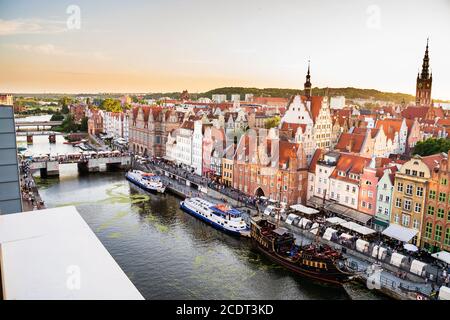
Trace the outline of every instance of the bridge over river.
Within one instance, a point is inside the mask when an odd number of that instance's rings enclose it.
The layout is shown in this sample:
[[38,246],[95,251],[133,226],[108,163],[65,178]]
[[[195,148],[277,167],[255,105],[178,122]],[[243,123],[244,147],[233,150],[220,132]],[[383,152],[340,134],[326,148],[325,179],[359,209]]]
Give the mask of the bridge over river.
[[40,170],[41,177],[54,176],[59,176],[59,165],[72,164],[76,163],[80,172],[96,172],[100,171],[100,167],[106,167],[107,170],[117,170],[130,168],[131,164],[131,155],[128,153],[122,153],[118,151],[102,151],[98,152],[76,153],[51,156],[46,155],[42,156],[31,156],[29,168],[34,171]]

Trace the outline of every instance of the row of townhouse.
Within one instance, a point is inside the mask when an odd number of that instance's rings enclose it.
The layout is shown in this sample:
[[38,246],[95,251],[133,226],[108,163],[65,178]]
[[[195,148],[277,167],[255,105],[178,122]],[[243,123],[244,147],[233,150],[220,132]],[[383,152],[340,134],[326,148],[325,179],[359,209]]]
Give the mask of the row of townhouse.
[[129,140],[129,126],[130,112],[108,112],[94,108],[87,108],[86,111],[86,115],[88,119],[88,133],[91,135],[98,135],[101,133],[105,134],[110,137],[115,138],[121,138],[128,142]]
[[308,171],[307,198],[307,204],[316,207],[323,207],[333,212],[340,213],[360,223],[370,225],[380,230],[394,224],[409,230],[415,236],[411,238],[412,243],[433,251],[450,249],[450,170],[448,164],[448,154],[438,154],[424,157],[414,156],[409,161],[379,157],[371,158],[345,152],[332,151],[327,153],[317,149]]

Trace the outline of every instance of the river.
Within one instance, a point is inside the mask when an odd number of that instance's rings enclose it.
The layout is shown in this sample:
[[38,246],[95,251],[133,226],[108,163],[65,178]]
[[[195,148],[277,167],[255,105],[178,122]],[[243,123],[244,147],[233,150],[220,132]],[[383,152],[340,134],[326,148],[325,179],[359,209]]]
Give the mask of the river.
[[[378,297],[360,286],[354,286],[351,290],[342,288],[334,288],[316,284],[295,275],[266,259],[252,248],[248,239],[238,239],[224,234],[210,227],[179,209],[179,198],[169,194],[161,195],[151,195],[141,191],[127,182],[121,172],[103,172],[87,175],[78,175],[76,164],[61,165],[59,178],[42,179],[36,178],[41,196],[47,207],[75,205],[82,216],[131,280],[146,299],[323,299],[373,299]],[[45,138],[37,143],[36,136],[31,150],[39,154],[57,150],[60,154],[66,146],[59,139],[52,147]]]

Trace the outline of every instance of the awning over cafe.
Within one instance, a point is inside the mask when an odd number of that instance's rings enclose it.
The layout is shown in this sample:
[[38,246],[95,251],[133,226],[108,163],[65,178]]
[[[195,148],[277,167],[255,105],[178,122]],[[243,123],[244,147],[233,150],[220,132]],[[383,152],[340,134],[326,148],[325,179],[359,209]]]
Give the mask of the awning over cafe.
[[370,215],[365,214],[354,209],[341,205],[337,203],[332,203],[327,205],[326,205],[325,209],[332,212],[350,219],[357,221],[361,223],[365,224],[369,223],[367,222],[372,219],[372,216]]
[[450,253],[446,251],[442,251],[432,254],[432,258],[433,257],[448,264],[450,264]]
[[418,230],[404,227],[399,225],[393,224],[392,224],[382,232],[382,234],[391,238],[393,238],[403,242],[409,242],[418,232]]

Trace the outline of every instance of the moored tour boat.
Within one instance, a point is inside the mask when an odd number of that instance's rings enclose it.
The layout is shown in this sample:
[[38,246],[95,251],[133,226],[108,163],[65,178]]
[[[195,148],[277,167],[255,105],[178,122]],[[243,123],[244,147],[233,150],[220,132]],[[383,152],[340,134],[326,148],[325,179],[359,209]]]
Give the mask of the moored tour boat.
[[126,179],[138,186],[146,191],[164,193],[166,187],[165,187],[160,178],[160,177],[152,173],[148,173],[138,170],[131,170],[126,173]]
[[193,198],[187,198],[183,201],[180,204],[181,209],[207,223],[217,229],[232,235],[239,236],[250,237],[250,232],[248,227],[242,216],[241,212],[224,204],[218,204],[216,205],[198,197]]
[[340,285],[348,281],[352,280],[355,273],[347,267],[345,259],[341,253],[326,245],[321,245],[313,243],[303,246],[299,246],[295,244],[295,237],[285,228],[281,227],[277,228],[275,224],[264,219],[256,218],[251,221],[251,237],[254,244],[259,251],[275,262],[298,274],[312,279],[317,281],[335,285]]

